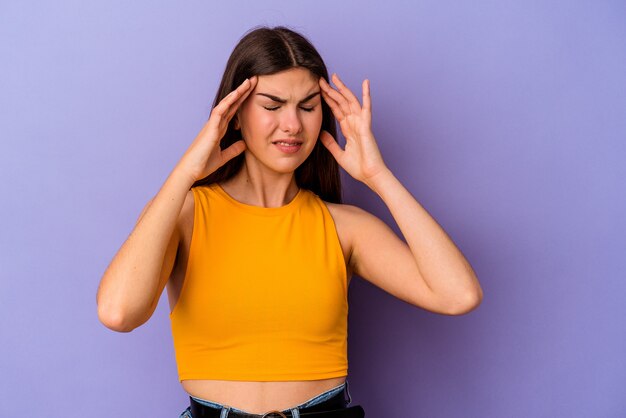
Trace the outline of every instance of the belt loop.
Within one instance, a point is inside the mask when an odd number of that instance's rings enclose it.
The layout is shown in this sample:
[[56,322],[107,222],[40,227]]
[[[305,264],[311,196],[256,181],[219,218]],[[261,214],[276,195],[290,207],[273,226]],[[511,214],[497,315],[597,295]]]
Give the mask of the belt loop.
[[298,407],[291,409],[290,411],[292,415],[292,418],[300,418],[299,409]]
[[230,406],[224,406],[221,411],[220,418],[227,418],[230,411]]
[[348,383],[348,379],[346,379],[346,392],[348,396],[348,401],[347,405],[349,406],[350,405],[352,401],[351,396],[349,390]]

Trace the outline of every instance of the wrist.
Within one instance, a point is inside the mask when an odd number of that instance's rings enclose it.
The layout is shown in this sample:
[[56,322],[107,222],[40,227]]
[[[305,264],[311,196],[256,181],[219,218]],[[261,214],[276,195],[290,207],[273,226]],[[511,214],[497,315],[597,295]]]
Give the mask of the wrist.
[[386,167],[385,167],[374,175],[363,181],[369,188],[380,196],[382,191],[386,189],[392,182],[396,181],[395,177],[391,171]]
[[195,182],[196,182],[196,178],[183,168],[177,165],[170,174],[169,178],[178,183],[183,183],[186,187],[188,191]]

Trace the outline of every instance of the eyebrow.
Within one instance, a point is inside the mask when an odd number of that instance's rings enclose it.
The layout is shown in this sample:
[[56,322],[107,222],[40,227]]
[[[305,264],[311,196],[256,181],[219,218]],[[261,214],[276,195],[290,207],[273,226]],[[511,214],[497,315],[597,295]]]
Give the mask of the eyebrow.
[[[278,97],[270,94],[264,93],[255,93],[258,95],[264,96],[269,98],[274,101],[280,103],[287,103],[287,100]],[[301,100],[299,103],[300,104],[304,103],[310,100],[320,93],[320,91],[318,90]]]

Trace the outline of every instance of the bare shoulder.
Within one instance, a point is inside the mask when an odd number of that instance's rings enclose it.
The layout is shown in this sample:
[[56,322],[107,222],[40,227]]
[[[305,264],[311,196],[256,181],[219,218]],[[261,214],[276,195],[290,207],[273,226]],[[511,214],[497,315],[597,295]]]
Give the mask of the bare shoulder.
[[342,204],[325,202],[336,223],[340,222],[348,228],[360,225],[361,227],[364,223],[375,222],[378,218],[360,207],[348,204]]
[[338,231],[342,229],[348,228],[352,218],[351,212],[354,212],[354,209],[359,209],[354,206],[350,205],[336,203],[332,203],[324,201],[332,217],[336,227]]
[[387,225],[377,216],[355,205],[331,203],[326,203],[331,215],[335,221],[338,230],[340,229],[350,243],[352,249],[360,243],[364,239],[381,232],[380,230],[391,231]]
[[354,260],[353,255],[356,243],[357,243],[359,230],[369,223],[378,219],[368,212],[356,206],[348,204],[331,203],[324,201],[333,219],[341,245],[344,251],[344,255],[350,270],[353,270],[353,266]]

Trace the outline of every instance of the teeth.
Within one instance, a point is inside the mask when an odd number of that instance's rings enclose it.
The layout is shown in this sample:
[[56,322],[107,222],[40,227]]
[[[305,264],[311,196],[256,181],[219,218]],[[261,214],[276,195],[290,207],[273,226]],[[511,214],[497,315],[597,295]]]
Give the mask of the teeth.
[[279,144],[289,146],[296,146],[300,144],[298,143],[292,143],[280,142],[276,142],[276,144]]

